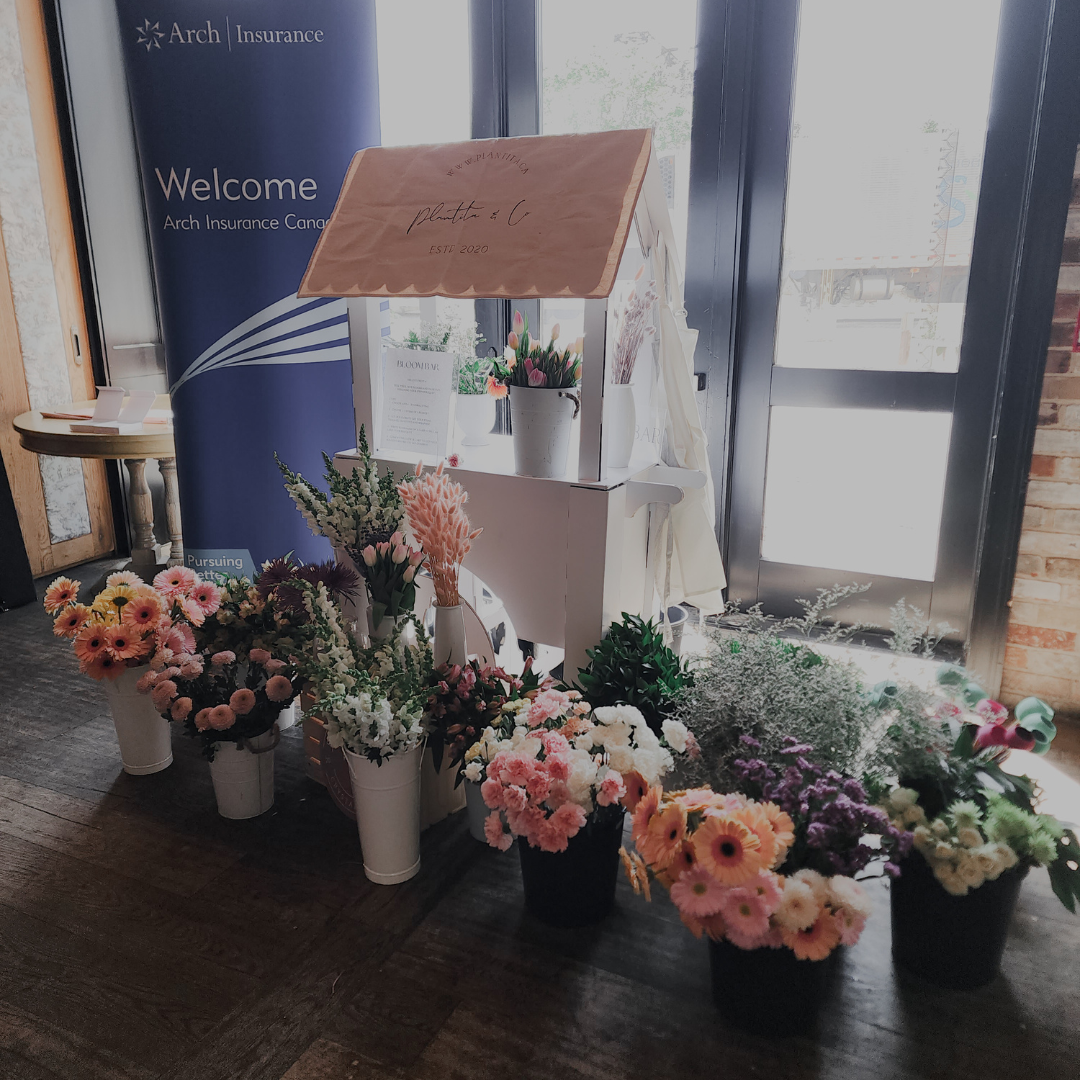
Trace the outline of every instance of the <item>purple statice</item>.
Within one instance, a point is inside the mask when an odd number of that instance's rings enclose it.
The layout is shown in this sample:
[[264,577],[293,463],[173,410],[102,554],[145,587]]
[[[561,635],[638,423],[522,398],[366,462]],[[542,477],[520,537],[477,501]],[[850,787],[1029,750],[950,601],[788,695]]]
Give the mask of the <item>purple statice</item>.
[[[868,796],[861,782],[831,769],[826,770],[812,761],[813,747],[789,736],[782,751],[788,762],[780,777],[761,757],[734,760],[732,768],[745,795],[776,804],[790,816],[795,825],[795,839],[784,865],[785,872],[807,867],[826,873],[853,876],[863,870],[874,858],[895,853],[903,855],[910,844],[910,835],[895,829],[883,811],[869,804]],[[743,736],[742,742],[749,751],[761,749],[754,740]],[[880,836],[880,846],[872,846],[864,841],[872,835]],[[891,873],[892,861],[885,863],[885,872]]]

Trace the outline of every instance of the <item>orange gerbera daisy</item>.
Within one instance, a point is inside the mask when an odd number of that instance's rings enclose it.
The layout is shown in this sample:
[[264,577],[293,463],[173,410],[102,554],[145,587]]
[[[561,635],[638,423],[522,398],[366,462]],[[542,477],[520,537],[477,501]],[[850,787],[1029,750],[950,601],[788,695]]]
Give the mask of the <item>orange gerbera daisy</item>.
[[658,786],[650,789],[640,800],[633,813],[632,820],[632,835],[636,845],[645,837],[650,818],[655,814],[659,807],[662,789]]
[[145,654],[149,643],[144,641],[134,627],[119,624],[105,628],[104,633],[108,649],[120,660],[134,659]]
[[145,593],[140,591],[138,595],[123,608],[122,620],[125,624],[142,627],[152,627],[157,623],[161,616],[163,608],[160,600],[154,592]]
[[74,640],[74,651],[76,656],[82,664],[88,664],[98,655],[107,648],[107,640],[105,636],[105,627],[99,623],[89,623],[78,632]]
[[686,835],[686,811],[677,803],[672,802],[664,805],[662,809],[649,820],[645,835],[640,841],[636,841],[639,852],[646,861],[655,868],[666,868],[679,851]]
[[59,577],[53,581],[46,590],[43,602],[45,610],[48,614],[54,614],[67,605],[75,602],[81,582],[65,577]]
[[760,805],[772,827],[777,842],[784,854],[794,841],[794,823],[789,815],[773,802],[766,802]]
[[649,790],[649,785],[639,771],[632,770],[622,775],[627,790],[622,800],[623,806],[633,814],[640,801]]
[[96,654],[94,658],[83,666],[84,672],[93,678],[99,680],[104,679],[115,680],[127,669],[123,661],[115,657],[109,650],[105,649]]
[[90,608],[82,604],[73,604],[60,612],[54,621],[53,630],[54,635],[63,638],[73,638],[87,623],[90,617]]
[[791,948],[798,959],[809,960],[824,960],[840,942],[841,932],[831,914],[824,910],[807,930],[795,930],[781,929],[784,944]]
[[667,867],[667,874],[677,881],[681,874],[697,865],[697,859],[692,840],[685,839]]
[[743,808],[731,811],[731,816],[745,825],[757,836],[760,844],[759,853],[765,868],[773,868],[780,851],[772,825],[760,804],[750,802]]
[[742,822],[727,814],[715,814],[707,816],[693,835],[693,844],[698,861],[724,885],[740,885],[754,877],[764,866],[760,851],[760,842],[757,836]]

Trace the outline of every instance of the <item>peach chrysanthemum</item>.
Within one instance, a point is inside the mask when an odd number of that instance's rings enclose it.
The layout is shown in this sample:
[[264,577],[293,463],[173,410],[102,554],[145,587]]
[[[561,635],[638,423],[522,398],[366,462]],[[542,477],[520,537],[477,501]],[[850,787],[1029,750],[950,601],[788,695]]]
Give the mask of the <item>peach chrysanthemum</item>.
[[827,958],[840,941],[840,931],[830,912],[822,911],[810,927],[804,930],[781,929],[783,941],[795,954],[798,959],[815,961]]
[[53,625],[53,634],[59,637],[69,639],[74,638],[79,631],[86,625],[89,620],[91,612],[90,608],[82,604],[72,604],[57,615]]
[[122,660],[134,659],[144,655],[149,646],[133,628],[122,624],[106,627],[104,632],[107,645],[111,652],[118,658]]
[[214,707],[210,710],[208,719],[210,727],[215,730],[225,730],[231,727],[235,724],[236,716],[232,709],[227,705],[222,704]]
[[198,731],[206,731],[210,728],[209,718],[211,710],[207,707],[198,711],[195,716],[194,721],[195,726]]
[[172,704],[170,710],[170,714],[173,720],[184,720],[191,712],[193,705],[191,698],[184,696],[176,699]]
[[246,715],[253,709],[256,703],[256,698],[254,692],[246,688],[242,688],[233,692],[229,700],[229,705],[237,715]]
[[746,825],[726,814],[718,813],[707,817],[692,836],[697,861],[724,885],[739,885],[753,878],[764,866],[760,853],[760,840]]
[[43,601],[46,613],[55,614],[63,607],[76,601],[81,582],[65,577],[59,577],[52,582],[46,590]]
[[293,695],[292,683],[287,677],[280,675],[274,675],[267,682],[265,686],[265,692],[268,699],[274,703],[288,701]]
[[74,651],[77,658],[82,664],[88,664],[102,651],[107,647],[107,641],[105,637],[105,627],[96,623],[90,623],[83,627],[76,635],[74,641]]
[[444,465],[441,461],[434,472],[423,474],[422,463],[418,463],[414,479],[398,486],[407,513],[410,530],[427,557],[427,564],[433,580],[437,605],[447,607],[459,605],[458,574],[462,562],[482,529],[472,530],[463,506],[469,495],[443,472]]

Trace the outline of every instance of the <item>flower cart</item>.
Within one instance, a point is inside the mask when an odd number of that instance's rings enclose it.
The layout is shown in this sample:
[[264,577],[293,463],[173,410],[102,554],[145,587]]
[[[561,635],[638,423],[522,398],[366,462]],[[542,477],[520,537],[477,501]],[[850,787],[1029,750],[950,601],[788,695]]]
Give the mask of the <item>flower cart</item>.
[[[437,146],[370,148],[357,153],[298,293],[302,297],[348,297],[356,422],[368,431],[375,458],[403,478],[418,464],[441,461],[446,447],[427,454],[390,449],[385,424],[387,388],[381,297],[584,299],[584,338],[569,350],[546,349],[560,363],[560,381],[549,383],[527,355],[529,381],[506,375],[510,396],[549,395],[544,404],[572,431],[567,465],[546,476],[518,475],[511,435],[492,435],[485,447],[473,447],[447,472],[468,491],[470,515],[485,526],[475,543],[470,565],[504,604],[520,637],[564,649],[564,677],[571,679],[588,664],[586,653],[621,611],[655,613],[664,604],[687,600],[706,611],[721,610],[724,578],[716,541],[706,452],[692,387],[692,333],[686,330],[664,192],[647,129],[576,135],[498,139]],[[626,443],[625,409],[604,411],[615,380],[618,327],[608,302],[617,283],[635,276],[656,284],[653,292],[639,290],[637,308],[650,307],[657,330],[654,340],[642,330],[642,311],[634,312],[634,327],[651,400],[660,402],[660,439],[638,438],[625,468],[609,445],[616,434]],[[360,458],[348,449],[335,456],[335,467],[348,474]],[[507,358],[508,369],[522,352],[514,332]]]

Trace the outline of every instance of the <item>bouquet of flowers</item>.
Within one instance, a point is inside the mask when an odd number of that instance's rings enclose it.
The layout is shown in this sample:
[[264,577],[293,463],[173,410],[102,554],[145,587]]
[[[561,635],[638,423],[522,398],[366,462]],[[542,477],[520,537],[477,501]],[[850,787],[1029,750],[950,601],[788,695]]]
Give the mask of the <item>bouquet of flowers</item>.
[[488,763],[481,793],[491,812],[484,827],[491,846],[507,851],[515,835],[524,838],[530,845],[546,852],[561,852],[593,815],[621,814],[625,801],[638,799],[673,766],[672,749],[687,748],[687,731],[679,721],[668,721],[663,740],[654,734],[637,708],[626,706],[603,707],[591,713],[578,692],[546,689],[529,698],[507,703],[503,709],[514,714],[509,746],[496,752]]
[[[450,750],[452,766],[457,766],[490,728],[493,734],[506,727],[515,711],[503,709],[508,703],[534,698],[540,689],[549,689],[553,681],[549,678],[542,682],[534,672],[529,657],[521,677],[512,676],[499,667],[481,666],[476,659],[469,660],[465,665],[441,664],[430,674],[426,713],[429,741],[436,770],[440,770],[445,747]],[[478,781],[483,779],[475,770],[466,779]],[[457,783],[463,778],[459,772]]]
[[631,884],[649,898],[649,871],[667,887],[685,925],[699,938],[706,933],[713,941],[727,940],[741,949],[789,947],[800,960],[823,960],[840,944],[856,944],[872,906],[863,888],[847,874],[824,875],[808,867],[780,873],[797,841],[798,826],[786,810],[772,800],[758,801],[740,793],[715,793],[709,788],[667,792],[654,787],[639,800],[633,812],[633,834],[637,852],[632,856],[621,852]]
[[149,694],[156,708],[167,719],[182,722],[189,736],[201,740],[203,756],[212,762],[218,742],[239,742],[259,736],[272,728],[282,710],[291,703],[300,688],[301,679],[294,667],[263,649],[251,648],[248,653],[246,674],[242,675],[236,654],[227,650],[210,653],[183,654],[173,658],[174,662],[160,670],[151,670],[139,680],[139,690]]
[[200,626],[217,611],[222,594],[216,585],[201,580],[192,570],[179,566],[159,572],[150,586],[130,570],[108,575],[105,588],[87,605],[77,602],[81,583],[66,577],[59,577],[47,588],[44,599],[45,612],[54,615],[53,634],[71,640],[82,672],[96,679],[116,680],[127,668],[148,665],[159,670],[176,657],[195,651],[195,641],[192,628]]
[[422,551],[408,546],[402,533],[396,531],[388,540],[367,545],[360,554],[364,573],[372,603],[372,625],[377,628],[385,616],[396,619],[413,611],[416,601],[415,575],[425,557]]
[[459,569],[474,540],[482,533],[482,529],[472,530],[463,506],[468,498],[467,493],[443,471],[444,466],[441,461],[434,472],[424,474],[422,463],[417,463],[415,476],[397,487],[408,516],[409,529],[425,554],[434,585],[437,605],[452,608],[461,602],[458,590]]
[[1080,894],[1080,847],[1075,832],[1050,815],[1038,813],[1040,793],[1031,778],[1006,772],[1003,766],[1011,749],[1045,752],[1055,735],[1052,709],[1037,698],[1020,701],[1010,722],[1008,709],[992,699],[959,667],[943,666],[936,677],[946,697],[909,722],[893,721],[872,775],[894,827],[904,829],[944,890],[959,897],[1017,865],[1047,866],[1053,890],[1067,910],[1075,911]]
[[583,341],[580,336],[571,347],[559,349],[556,344],[561,329],[557,323],[553,328],[551,338],[546,346],[530,336],[527,319],[516,310],[503,359],[494,361],[492,373],[488,379],[488,392],[497,397],[506,396],[508,386],[559,389],[575,388],[580,381]]
[[362,562],[360,554],[368,545],[386,541],[403,526],[404,510],[393,474],[389,469],[381,476],[369,450],[365,429],[360,427],[358,450],[362,463],[348,477],[338,471],[329,457],[324,453],[325,477],[329,490],[329,496],[288,468],[280,459],[276,459],[285,481],[285,487],[314,534],[325,536],[335,546],[346,550],[359,570]]
[[326,723],[328,743],[333,747],[343,747],[378,764],[393,754],[407,752],[420,744],[424,738],[423,713],[431,664],[431,649],[423,629],[412,619],[396,625],[390,635],[366,650],[358,646],[353,636],[346,631],[340,605],[323,584],[299,583],[309,620],[298,629],[298,665],[316,699],[310,711]]

